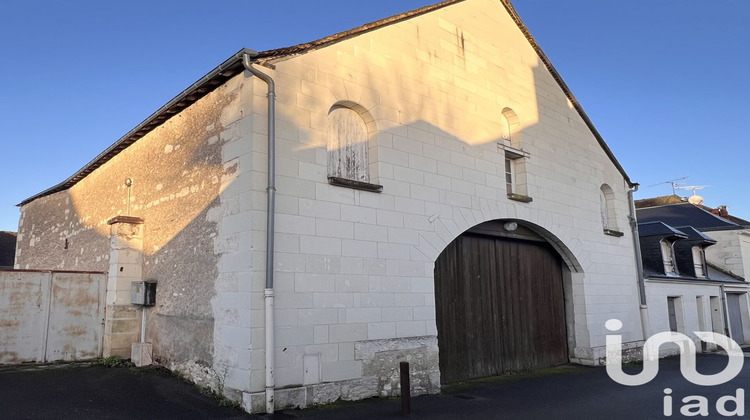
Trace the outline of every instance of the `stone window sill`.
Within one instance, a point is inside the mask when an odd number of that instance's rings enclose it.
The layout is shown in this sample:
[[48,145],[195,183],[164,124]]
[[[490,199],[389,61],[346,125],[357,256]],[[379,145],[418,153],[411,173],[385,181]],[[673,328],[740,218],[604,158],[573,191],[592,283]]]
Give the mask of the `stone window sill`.
[[531,197],[524,195],[513,193],[507,193],[507,198],[511,200],[516,201],[527,203],[534,201]]
[[367,191],[374,192],[382,192],[383,187],[382,185],[374,184],[367,182],[352,180],[344,178],[336,177],[328,177],[329,184],[338,186]]
[[603,233],[610,236],[620,237],[624,236],[624,233],[616,230],[607,229],[603,229]]

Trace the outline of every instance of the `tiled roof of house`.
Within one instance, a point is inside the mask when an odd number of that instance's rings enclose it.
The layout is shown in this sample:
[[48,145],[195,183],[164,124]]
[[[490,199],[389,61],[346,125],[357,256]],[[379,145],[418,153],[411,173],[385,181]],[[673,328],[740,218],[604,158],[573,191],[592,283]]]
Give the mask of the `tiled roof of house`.
[[704,234],[691,226],[678,226],[674,228],[687,236],[686,240],[692,242],[696,243],[715,244],[717,241],[710,237]]
[[750,228],[750,221],[734,216],[730,215],[725,216],[724,218],[734,223],[743,227]]
[[701,205],[697,206],[707,211],[724,219],[737,224],[744,227],[750,228],[750,221],[734,216],[728,213],[727,206],[720,206],[716,208],[712,208],[707,206]]
[[688,235],[679,230],[659,221],[654,221],[652,222],[638,223],[638,232],[640,237],[660,236],[669,237],[674,236],[682,238],[688,238]]
[[[22,201],[19,206],[24,205],[34,200],[69,188],[111,159],[133,143],[231,78],[244,70],[242,61],[245,54],[249,54],[263,64],[279,58],[302,54],[402,21],[467,0],[447,0],[442,2],[403,13],[363,25],[359,27],[310,42],[288,47],[258,52],[248,49],[242,49],[174,98],[125,135],[70,177],[61,183]],[[562,78],[526,27],[509,0],[498,0],[506,9],[520,30],[537,53],[541,61],[559,85],[570,102],[588,127],[601,147],[629,185],[635,185],[629,177]]]
[[653,207],[641,208],[636,210],[637,219],[639,224],[656,221],[660,221],[672,226],[691,226],[700,231],[741,229],[741,226],[720,217],[689,203],[680,203]]
[[746,282],[741,277],[735,276],[719,270],[715,266],[707,265],[707,277],[700,278],[682,275],[666,275],[648,267],[644,267],[644,277],[647,279],[659,279],[672,281],[687,282],[730,283],[744,284]]
[[707,263],[707,273],[709,278],[720,281],[725,282],[746,282],[743,278],[728,271],[722,269],[710,263]]
[[680,196],[674,195],[670,195],[668,196],[664,196],[648,198],[636,200],[634,202],[636,209],[673,204],[683,203],[687,201]]

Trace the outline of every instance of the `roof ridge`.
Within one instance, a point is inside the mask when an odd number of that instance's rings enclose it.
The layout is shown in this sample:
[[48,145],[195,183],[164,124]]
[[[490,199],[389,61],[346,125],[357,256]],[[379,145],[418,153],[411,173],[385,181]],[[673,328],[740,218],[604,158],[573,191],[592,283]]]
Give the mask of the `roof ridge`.
[[326,46],[372,31],[388,25],[396,23],[454,4],[466,1],[467,0],[446,0],[439,3],[425,6],[409,11],[394,15],[361,25],[357,27],[330,35],[311,41],[286,47],[278,48],[259,52],[256,58],[263,58],[270,59],[277,58],[304,53],[308,51],[326,47]]
[[[62,182],[20,202],[17,206],[22,206],[32,201],[70,188],[98,168],[132,144],[175,115],[213,90],[224,82],[242,71],[242,54],[252,50],[242,49],[184,90],[119,139],[79,170]],[[426,6],[369,23],[310,42],[290,47],[268,50],[254,54],[255,59],[264,58],[268,61],[275,58],[300,54],[306,51],[324,47],[343,40],[366,33],[370,31],[458,3],[467,0],[446,0],[439,3]],[[509,0],[497,0],[502,4],[514,22],[537,54],[539,58],[591,132],[605,153],[618,170],[629,186],[639,185],[631,181],[628,175],[569,88],[527,28]]]

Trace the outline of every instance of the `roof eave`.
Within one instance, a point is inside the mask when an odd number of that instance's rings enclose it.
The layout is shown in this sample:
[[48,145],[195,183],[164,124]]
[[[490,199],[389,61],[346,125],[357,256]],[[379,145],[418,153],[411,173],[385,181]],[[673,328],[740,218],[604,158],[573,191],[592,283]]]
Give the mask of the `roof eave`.
[[631,188],[639,185],[631,181],[628,175],[590,119],[559,73],[541,48],[524,23],[512,5],[509,0],[500,0],[514,21],[537,53],[543,63],[554,79],[560,86],[566,96],[592,133],[599,144]]
[[[465,0],[448,0],[439,3],[397,15],[342,32],[311,42],[290,47],[282,48],[260,52],[257,58],[269,60],[301,54],[333,44],[358,35],[438,9],[460,2]],[[639,184],[632,181],[614,154],[567,85],[521,19],[509,0],[499,0],[503,5],[537,54],[542,62],[563,91],[566,96],[592,133],[601,147],[631,188]]]
[[[338,33],[312,42],[290,47],[259,52],[245,48],[235,54],[175,97],[114,143],[66,180],[23,201],[17,205],[22,206],[37,199],[69,188],[136,141],[211,91],[225,81],[242,71],[242,58],[247,52],[257,59],[264,59],[268,60],[302,53],[327,46],[358,35],[448,6],[466,0],[447,0],[442,2],[366,24],[348,31]],[[499,0],[502,4],[553,77],[592,133],[603,150],[631,188],[639,185],[632,182],[626,172],[577,100],[534,38],[513,7],[509,0]],[[208,89],[202,89],[211,83]]]

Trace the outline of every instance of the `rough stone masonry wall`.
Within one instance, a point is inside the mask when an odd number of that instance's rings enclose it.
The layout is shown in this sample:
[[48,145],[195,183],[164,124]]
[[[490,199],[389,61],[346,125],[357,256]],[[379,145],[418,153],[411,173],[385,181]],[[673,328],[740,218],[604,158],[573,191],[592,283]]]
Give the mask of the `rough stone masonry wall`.
[[[143,279],[158,282],[155,307],[148,309],[147,340],[154,342],[154,359],[170,367],[193,372],[198,375],[207,369],[213,372],[213,340],[214,316],[211,302],[218,273],[217,263],[223,251],[215,246],[222,212],[230,210],[219,199],[220,192],[233,178],[237,163],[223,161],[223,145],[239,137],[239,84],[222,86],[142,138],[68,190],[36,200],[22,207],[19,228],[17,267],[36,269],[66,269],[106,271],[109,264],[109,218],[127,213],[125,178],[132,179],[130,215],[143,218]],[[132,311],[131,302],[119,299],[109,311]],[[217,375],[212,372],[206,384],[215,384]]]

